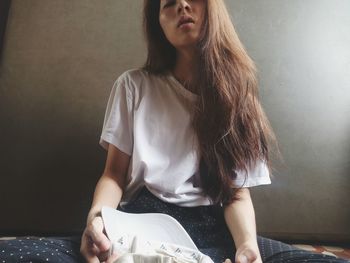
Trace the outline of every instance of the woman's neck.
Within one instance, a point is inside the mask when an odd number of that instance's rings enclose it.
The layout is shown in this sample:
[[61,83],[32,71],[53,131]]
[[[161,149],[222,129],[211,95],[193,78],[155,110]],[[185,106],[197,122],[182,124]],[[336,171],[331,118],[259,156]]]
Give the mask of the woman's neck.
[[193,50],[187,50],[185,51],[178,51],[175,66],[173,70],[173,74],[176,79],[187,89],[193,92],[195,92],[193,83],[195,74],[196,74],[197,58],[198,57]]

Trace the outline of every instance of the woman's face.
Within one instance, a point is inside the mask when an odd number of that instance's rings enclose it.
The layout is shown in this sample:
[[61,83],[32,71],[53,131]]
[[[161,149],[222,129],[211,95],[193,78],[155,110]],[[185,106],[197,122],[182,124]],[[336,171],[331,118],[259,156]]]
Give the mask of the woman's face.
[[204,18],[206,6],[206,0],[160,0],[160,4],[159,21],[165,35],[169,42],[178,50],[183,48],[194,47],[197,42],[198,42]]

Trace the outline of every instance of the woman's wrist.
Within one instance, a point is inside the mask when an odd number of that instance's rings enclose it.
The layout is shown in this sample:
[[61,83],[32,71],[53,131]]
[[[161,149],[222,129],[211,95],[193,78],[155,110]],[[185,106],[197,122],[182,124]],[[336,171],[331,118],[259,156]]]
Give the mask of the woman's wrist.
[[243,244],[257,244],[257,240],[256,235],[255,235],[251,233],[247,233],[246,235],[242,235],[240,236],[236,235],[235,238],[235,244],[237,247]]
[[257,239],[248,239],[246,240],[240,244],[237,245],[237,247],[246,246],[259,248],[258,247]]

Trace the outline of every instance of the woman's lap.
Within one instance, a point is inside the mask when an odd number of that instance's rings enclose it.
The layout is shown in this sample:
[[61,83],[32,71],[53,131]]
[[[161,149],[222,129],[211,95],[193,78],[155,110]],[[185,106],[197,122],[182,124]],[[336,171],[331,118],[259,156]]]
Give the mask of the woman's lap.
[[[201,252],[211,257],[215,263],[221,263],[226,258],[231,258],[234,263],[235,245],[225,223],[222,209],[218,206],[204,206],[192,208],[180,207],[172,204],[166,203],[158,199],[144,188],[135,201],[119,209],[126,212],[137,213],[166,213],[178,220],[189,234]],[[80,254],[80,236],[64,238],[55,237],[41,238],[29,237],[6,241],[0,241],[0,263],[13,262],[85,262]],[[267,263],[277,263],[316,262],[321,263],[326,262],[339,263],[348,261],[339,259],[329,256],[302,250],[282,242],[258,236],[258,245],[263,261]]]
[[[135,201],[119,209],[126,212],[137,213],[165,213],[177,219],[189,234],[201,252],[211,257],[215,263],[224,261],[224,259],[229,258],[234,262],[234,257],[236,249],[230,233],[226,225],[223,213],[223,209],[219,206],[181,207],[161,201],[153,195],[144,187]],[[327,255],[323,255],[319,253],[314,253],[297,248],[279,241],[257,236],[258,245],[263,261],[269,263],[292,262],[348,262]]]

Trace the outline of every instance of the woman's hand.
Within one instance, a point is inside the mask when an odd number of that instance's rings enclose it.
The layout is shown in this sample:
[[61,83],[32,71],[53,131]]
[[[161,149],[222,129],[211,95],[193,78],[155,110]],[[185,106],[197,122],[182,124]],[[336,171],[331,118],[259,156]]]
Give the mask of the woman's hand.
[[[256,243],[257,242],[250,241],[252,242],[246,242],[242,244],[237,248],[235,258],[235,262],[233,263],[262,263],[262,259],[261,258],[259,249]],[[226,259],[224,263],[232,263],[231,259]]]
[[103,221],[101,216],[96,216],[90,220],[85,229],[82,236],[81,243],[80,251],[88,263],[97,263],[102,262],[108,260],[107,262],[113,262],[111,258],[115,259],[116,255],[112,255],[112,256],[108,258],[111,247],[111,243],[107,237],[104,233],[104,226]]
[[262,263],[262,258],[261,260],[260,252],[258,247],[257,242],[253,241],[249,241],[242,244],[237,248],[235,258],[235,263]]

